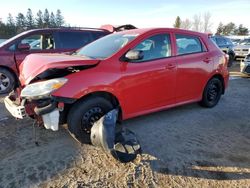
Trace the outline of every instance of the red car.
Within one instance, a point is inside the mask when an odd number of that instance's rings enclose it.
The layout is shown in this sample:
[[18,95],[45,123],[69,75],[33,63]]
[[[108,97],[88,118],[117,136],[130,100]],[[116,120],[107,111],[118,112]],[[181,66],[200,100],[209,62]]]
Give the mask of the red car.
[[122,120],[188,103],[197,102],[206,107],[212,107],[216,105],[227,87],[229,76],[227,66],[228,58],[211,40],[207,34],[177,29],[159,28],[155,29],[137,29],[110,34],[87,45],[72,55],[55,54],[51,55],[45,54],[29,55],[21,65],[20,72],[21,87],[5,99],[6,107],[12,115],[18,118],[23,118],[26,114],[43,122],[47,129],[58,130],[58,124],[67,123],[70,132],[81,142],[90,130],[94,122],[113,108],[119,108],[120,112],[119,118]]
[[111,33],[104,29],[87,29],[89,28],[81,29],[66,28],[54,29],[49,29],[37,29],[24,32],[0,44],[0,94],[7,93],[11,91],[14,87],[18,85],[18,81],[19,71],[18,67],[27,55],[34,53],[54,53],[69,52],[74,51],[87,44],[97,39]]

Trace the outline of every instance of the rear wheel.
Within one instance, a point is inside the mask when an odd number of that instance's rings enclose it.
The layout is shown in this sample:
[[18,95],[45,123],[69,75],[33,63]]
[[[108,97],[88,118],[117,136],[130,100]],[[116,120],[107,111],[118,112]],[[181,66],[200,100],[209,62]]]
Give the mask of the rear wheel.
[[213,79],[209,80],[203,92],[203,96],[201,101],[200,103],[202,106],[210,108],[216,106],[219,101],[223,91],[223,85],[221,81],[217,78],[211,78]]
[[78,101],[70,110],[68,116],[68,120],[67,120],[69,132],[71,133],[71,135],[81,143],[90,143],[90,132],[93,125],[95,121],[99,120],[101,117],[111,110],[112,110],[113,106],[111,102],[104,98],[100,97],[90,97],[89,99],[83,100]]
[[13,89],[15,85],[15,78],[13,74],[9,71],[7,69],[1,68],[0,69],[0,94],[4,94],[8,93],[13,90]]

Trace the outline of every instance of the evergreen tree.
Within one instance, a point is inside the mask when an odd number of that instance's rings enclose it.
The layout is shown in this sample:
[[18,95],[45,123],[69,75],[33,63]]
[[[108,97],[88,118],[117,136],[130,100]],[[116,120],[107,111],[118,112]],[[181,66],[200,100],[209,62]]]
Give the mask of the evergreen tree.
[[217,29],[216,35],[222,35],[223,34],[223,30],[224,26],[220,21],[218,28]]
[[14,36],[16,33],[16,28],[14,19],[10,13],[9,13],[7,18],[7,22],[6,27],[8,37],[9,36]]
[[248,35],[249,33],[249,32],[248,28],[242,26],[244,25],[240,24],[238,28],[234,30],[236,31],[234,33],[237,35]]
[[50,17],[50,26],[51,28],[55,28],[57,25],[56,24],[56,20],[55,16],[53,12],[51,12]]
[[18,33],[22,32],[26,30],[26,21],[25,17],[22,13],[18,13],[18,17],[17,15],[16,20],[17,33]]
[[56,15],[56,26],[59,27],[63,26],[65,23],[64,19],[61,13],[60,9],[58,9]]
[[28,8],[26,16],[26,27],[28,30],[31,29],[35,28],[35,23],[34,19],[33,14],[30,8]]
[[44,28],[49,28],[50,26],[50,15],[48,9],[46,8],[43,15],[43,20],[44,26],[43,24]]
[[13,17],[9,12],[7,19],[7,25],[11,26],[15,26],[15,22]]
[[223,27],[223,34],[226,35],[234,34],[235,28],[236,30],[236,25],[232,22],[229,23]]
[[181,26],[181,20],[179,16],[177,16],[175,22],[174,26],[173,24],[174,28],[180,28]]
[[43,22],[43,14],[41,10],[40,9],[37,13],[37,16],[35,20],[36,24],[36,27],[39,28],[43,28],[44,23]]

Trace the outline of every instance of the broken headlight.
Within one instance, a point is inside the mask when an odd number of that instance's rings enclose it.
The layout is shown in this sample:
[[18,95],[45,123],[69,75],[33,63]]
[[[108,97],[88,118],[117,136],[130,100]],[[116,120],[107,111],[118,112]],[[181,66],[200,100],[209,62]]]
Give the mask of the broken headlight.
[[49,96],[52,92],[58,89],[64,85],[67,81],[67,79],[65,78],[55,78],[57,79],[46,80],[48,81],[43,81],[27,85],[21,92],[21,97],[28,98],[33,98],[37,99],[42,98]]

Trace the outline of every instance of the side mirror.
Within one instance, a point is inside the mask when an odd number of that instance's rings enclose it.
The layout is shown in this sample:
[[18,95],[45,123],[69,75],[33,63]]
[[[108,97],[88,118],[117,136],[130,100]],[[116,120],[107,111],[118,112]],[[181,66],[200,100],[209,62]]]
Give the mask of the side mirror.
[[22,51],[26,51],[30,50],[30,45],[27,43],[23,43],[22,45],[22,43],[18,45],[18,50]]
[[139,50],[132,50],[128,51],[125,55],[125,57],[128,61],[135,60],[139,60],[143,59],[143,52]]

